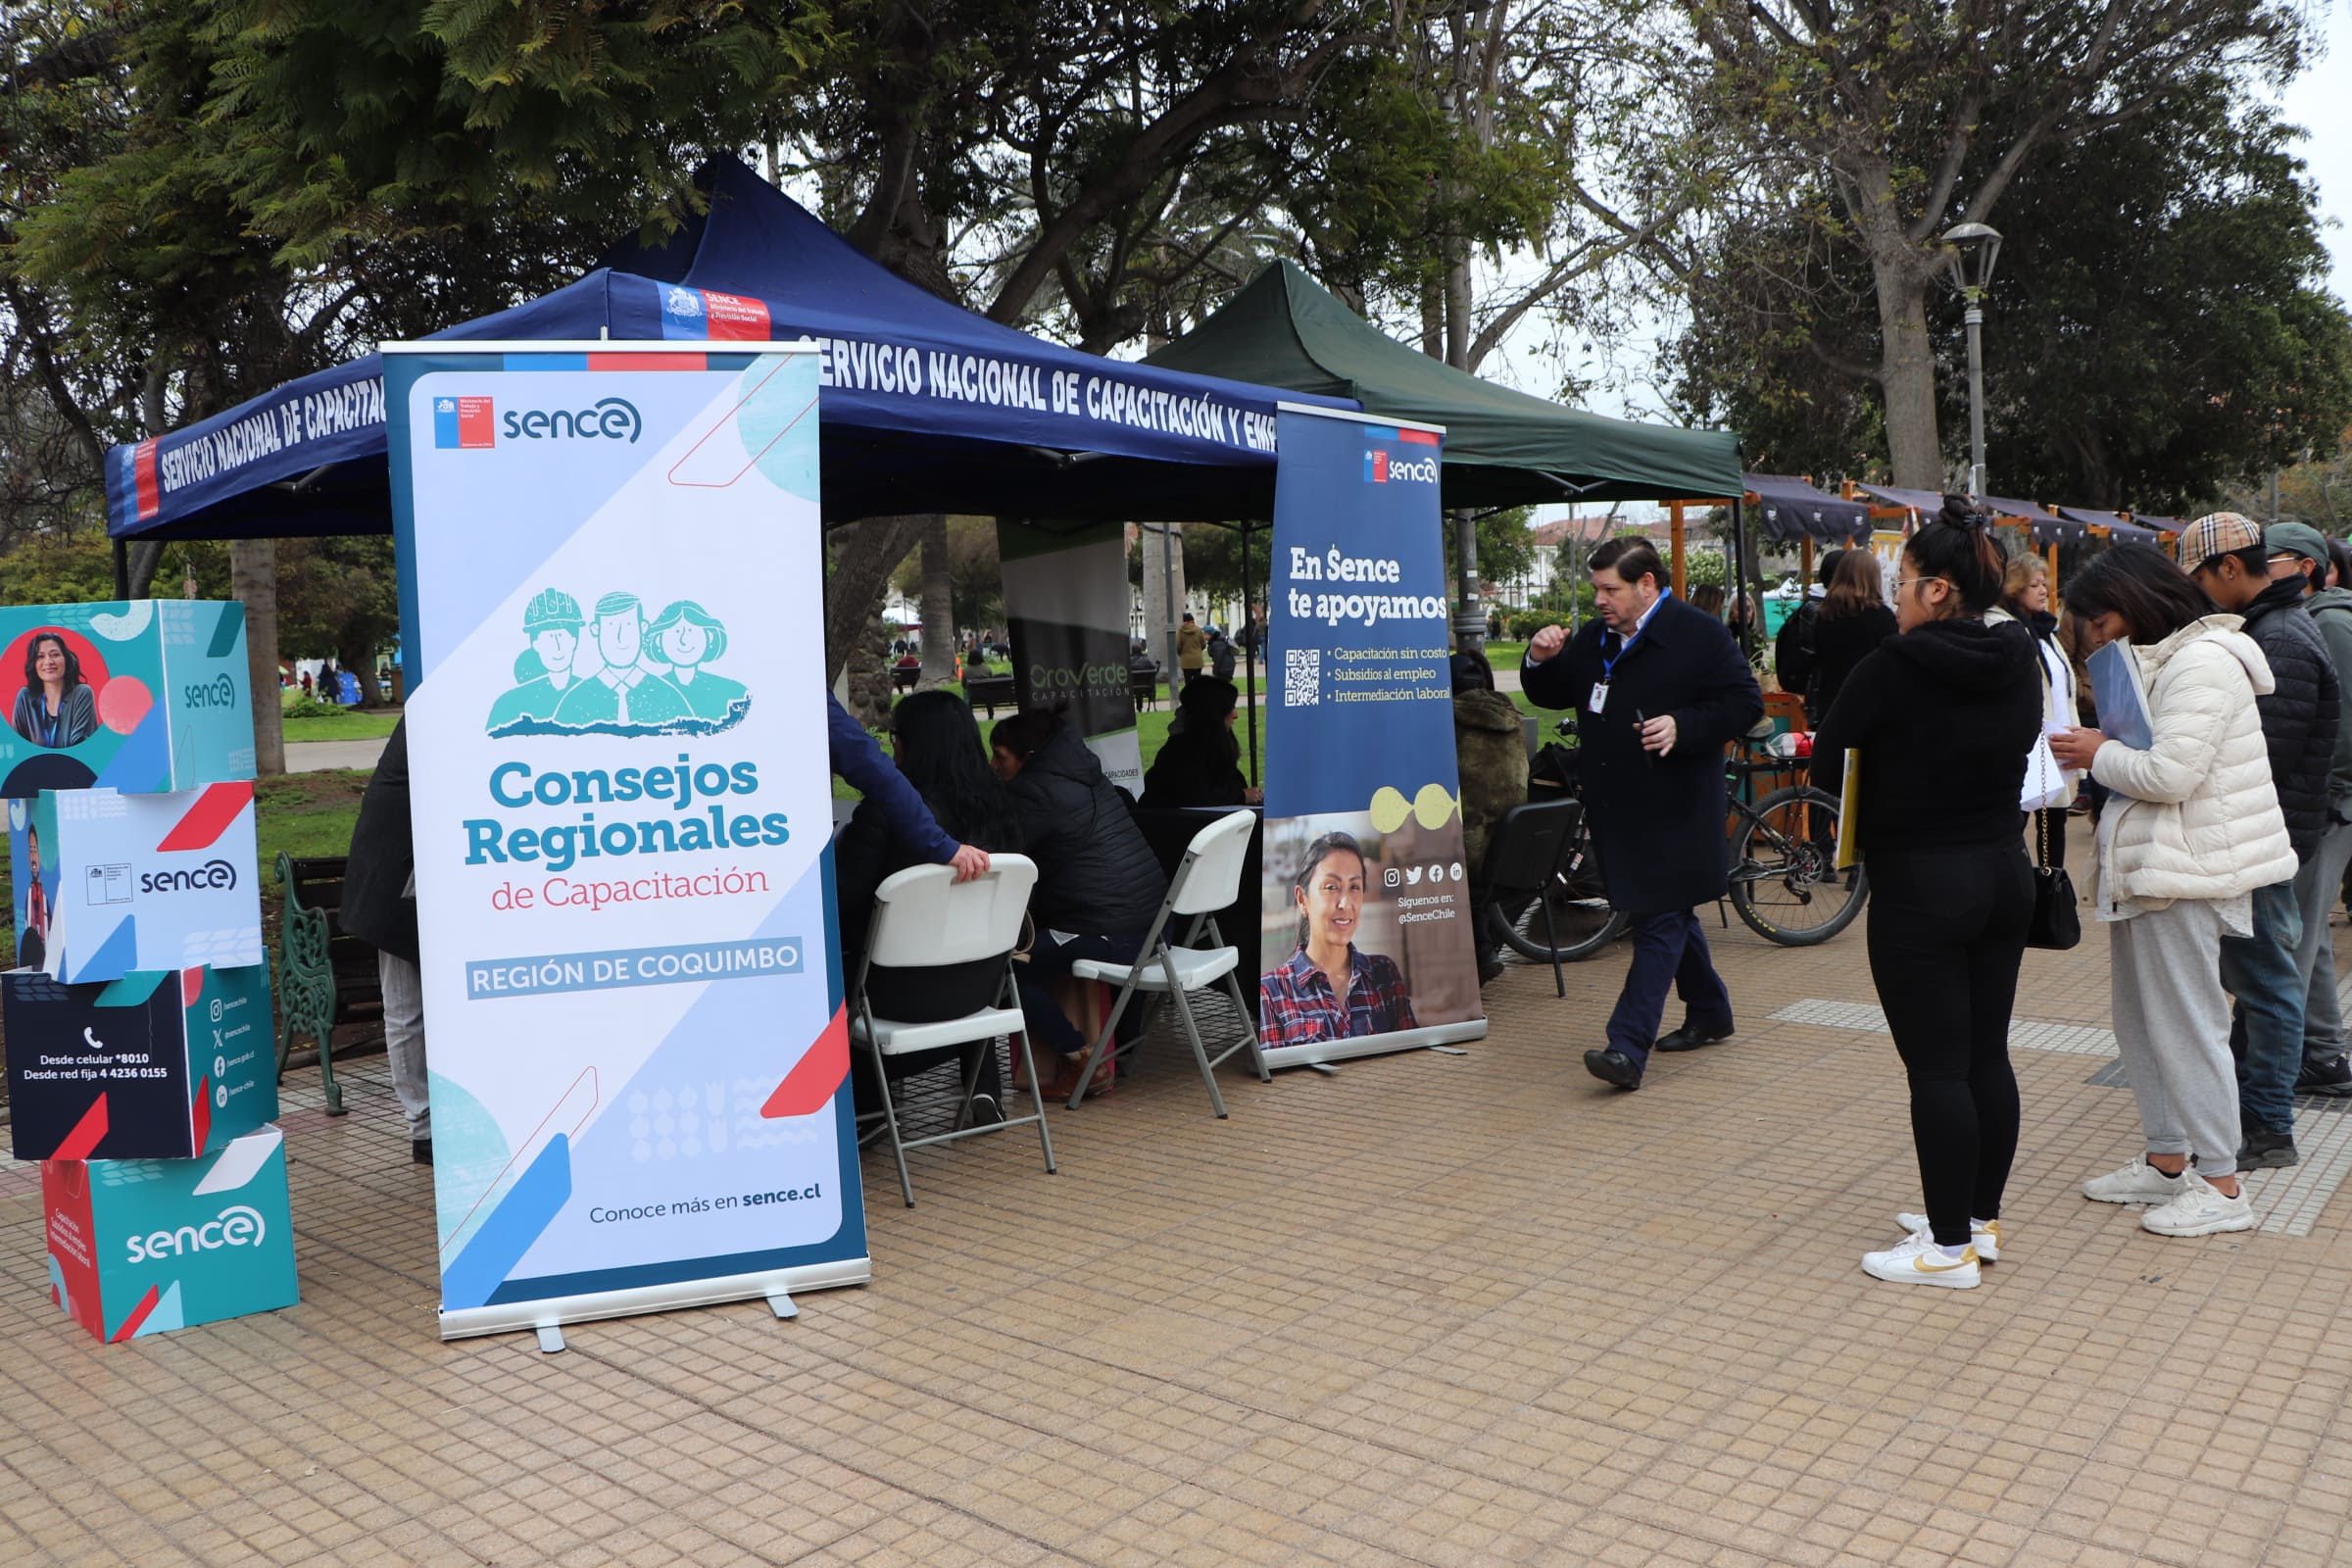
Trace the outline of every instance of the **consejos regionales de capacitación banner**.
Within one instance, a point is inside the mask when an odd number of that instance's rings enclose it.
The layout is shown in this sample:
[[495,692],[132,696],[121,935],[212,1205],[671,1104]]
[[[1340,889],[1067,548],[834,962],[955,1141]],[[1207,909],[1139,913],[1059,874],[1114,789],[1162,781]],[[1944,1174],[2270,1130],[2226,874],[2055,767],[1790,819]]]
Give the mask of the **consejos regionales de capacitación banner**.
[[445,1338],[863,1281],[868,1276],[840,979],[828,929],[829,777],[824,735],[816,357],[798,344],[728,354],[664,344],[387,344],[386,390],[410,700],[408,711]]

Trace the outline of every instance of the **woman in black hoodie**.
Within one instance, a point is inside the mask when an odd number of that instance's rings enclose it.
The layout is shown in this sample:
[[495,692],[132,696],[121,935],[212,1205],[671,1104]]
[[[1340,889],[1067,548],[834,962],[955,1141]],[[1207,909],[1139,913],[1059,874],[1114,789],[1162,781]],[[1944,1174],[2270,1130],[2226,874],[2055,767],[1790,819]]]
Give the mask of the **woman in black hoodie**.
[[[1065,974],[1082,957],[1132,964],[1167,892],[1166,876],[1132,817],[1126,797],[1108,779],[1093,752],[1057,712],[1028,711],[1003,721],[992,732],[992,762],[1011,798],[1019,823],[1019,850],[1037,861],[1040,876],[1029,906],[1037,936],[1018,973],[1032,1045],[1055,1052],[1062,1059],[1061,1073],[1047,1098],[1067,1098],[1088,1046],[1042,982]],[[1106,1056],[1088,1092],[1108,1086],[1110,1061]]]
[[1984,622],[2004,583],[2001,549],[1961,498],[1947,498],[1942,515],[1911,536],[1902,558],[1894,610],[1901,634],[1857,666],[1816,734],[1816,754],[1859,756],[1858,835],[1871,890],[1867,947],[1875,985],[1909,1079],[1912,1120],[1928,1212],[1896,1216],[1909,1236],[1892,1250],[1864,1254],[1866,1272],[1898,1283],[1966,1288],[1980,1283],[1980,1263],[1998,1257],[2000,1202],[2020,1132],[2019,1097],[2006,1044],[2034,898],[2032,870],[2024,853],[2020,800],[2025,761],[2040,726],[2040,687],[2033,636],[2013,621]]

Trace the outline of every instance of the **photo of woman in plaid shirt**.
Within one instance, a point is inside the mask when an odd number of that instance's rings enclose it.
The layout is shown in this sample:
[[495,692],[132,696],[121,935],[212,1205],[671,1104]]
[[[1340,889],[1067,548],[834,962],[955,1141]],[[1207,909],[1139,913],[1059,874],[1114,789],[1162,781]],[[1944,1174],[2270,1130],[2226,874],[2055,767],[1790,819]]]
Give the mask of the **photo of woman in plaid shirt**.
[[1366,859],[1357,839],[1344,831],[1324,832],[1308,845],[1293,890],[1299,915],[1298,947],[1287,963],[1260,976],[1260,1040],[1266,1049],[1405,1030],[1417,1027],[1404,978],[1396,960],[1384,955],[1360,953],[1352,944],[1367,895]]

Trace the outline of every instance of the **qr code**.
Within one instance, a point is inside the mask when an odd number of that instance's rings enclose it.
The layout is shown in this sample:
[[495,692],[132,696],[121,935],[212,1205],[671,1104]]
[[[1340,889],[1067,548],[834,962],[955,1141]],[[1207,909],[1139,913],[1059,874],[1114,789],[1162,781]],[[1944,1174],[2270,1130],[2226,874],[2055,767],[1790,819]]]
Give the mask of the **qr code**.
[[1285,707],[1313,706],[1319,702],[1320,676],[1320,650],[1290,650],[1286,652],[1285,674]]

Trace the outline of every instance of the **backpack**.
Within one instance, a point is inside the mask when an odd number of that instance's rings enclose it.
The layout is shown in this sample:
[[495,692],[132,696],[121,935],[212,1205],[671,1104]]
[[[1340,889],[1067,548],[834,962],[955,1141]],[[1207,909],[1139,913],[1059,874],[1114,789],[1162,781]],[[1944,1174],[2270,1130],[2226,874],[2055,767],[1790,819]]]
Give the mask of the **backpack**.
[[1776,674],[1782,690],[1805,697],[1809,705],[1816,673],[1814,641],[1819,612],[1819,601],[1808,597],[1784,624],[1776,640]]

